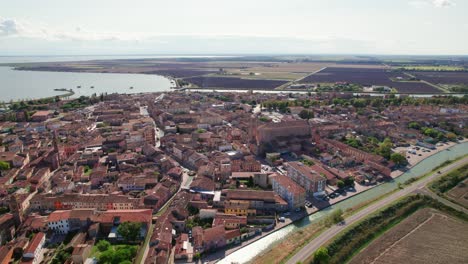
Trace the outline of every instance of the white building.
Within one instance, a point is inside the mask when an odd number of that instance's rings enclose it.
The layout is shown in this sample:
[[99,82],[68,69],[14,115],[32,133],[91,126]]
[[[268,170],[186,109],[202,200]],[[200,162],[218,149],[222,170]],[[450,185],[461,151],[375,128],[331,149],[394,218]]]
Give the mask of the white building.
[[45,242],[45,238],[46,238],[45,234],[41,232],[37,233],[29,244],[25,251],[23,253],[23,258],[26,259],[31,260],[32,258],[32,264],[40,263],[42,261],[42,257],[41,254],[43,246]]

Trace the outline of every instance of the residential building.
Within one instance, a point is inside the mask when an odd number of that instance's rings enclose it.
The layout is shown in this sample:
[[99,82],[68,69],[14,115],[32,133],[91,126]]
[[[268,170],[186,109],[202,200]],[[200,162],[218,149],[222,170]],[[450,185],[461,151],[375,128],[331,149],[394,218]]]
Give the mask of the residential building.
[[290,210],[296,209],[304,207],[305,202],[306,198],[306,190],[290,178],[286,176],[278,174],[270,176],[271,181],[273,190],[287,202]]
[[326,178],[319,174],[319,172],[313,170],[308,166],[300,162],[288,162],[285,166],[287,170],[287,176],[301,186],[306,190],[307,194],[316,196],[319,195],[323,195],[325,192],[326,182]]

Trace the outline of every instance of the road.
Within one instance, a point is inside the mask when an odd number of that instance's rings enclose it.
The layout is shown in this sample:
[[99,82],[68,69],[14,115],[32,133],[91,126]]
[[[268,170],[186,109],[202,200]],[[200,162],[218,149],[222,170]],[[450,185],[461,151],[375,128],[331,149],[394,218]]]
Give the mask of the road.
[[[287,261],[287,264],[294,264],[305,261],[310,256],[321,246],[336,236],[348,226],[353,224],[363,219],[372,213],[390,204],[396,200],[413,192],[423,190],[428,183],[441,175],[437,171],[428,176],[380,200],[359,211],[345,219],[346,225],[335,225],[325,231],[306,245],[298,252]],[[466,157],[439,170],[444,174],[468,162],[468,157]]]
[[275,90],[283,90],[288,87],[294,83],[297,83],[301,81],[310,76],[320,72],[321,71],[325,70],[328,67],[324,67],[320,69],[313,72],[302,77],[286,83],[280,86],[275,88]]

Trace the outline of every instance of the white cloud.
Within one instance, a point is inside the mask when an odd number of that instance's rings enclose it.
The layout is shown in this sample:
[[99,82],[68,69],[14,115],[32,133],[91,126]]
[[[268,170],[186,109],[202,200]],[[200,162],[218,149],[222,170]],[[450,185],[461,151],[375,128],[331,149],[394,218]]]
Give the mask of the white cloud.
[[411,0],[413,1],[409,1],[409,4],[417,8],[430,7],[430,6],[438,8],[442,8],[447,7],[454,6],[455,4],[456,3],[451,0]]
[[14,19],[0,18],[0,37],[10,37],[40,39],[50,41],[112,41],[116,40],[127,41],[138,41],[143,36],[138,34],[114,33],[95,32],[84,29],[81,27],[77,27],[73,30],[61,30],[45,25],[39,25],[31,23],[27,21],[21,21]]
[[15,20],[11,19],[2,19],[0,16],[0,36],[10,36],[18,34],[19,30],[19,26],[17,22]]
[[432,4],[436,7],[447,7],[455,5],[455,3],[450,0],[431,0]]

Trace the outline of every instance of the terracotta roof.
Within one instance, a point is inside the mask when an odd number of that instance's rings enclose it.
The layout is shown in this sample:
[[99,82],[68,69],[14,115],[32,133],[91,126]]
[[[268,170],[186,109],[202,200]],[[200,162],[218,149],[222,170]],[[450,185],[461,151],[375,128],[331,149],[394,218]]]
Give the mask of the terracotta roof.
[[295,182],[290,178],[289,177],[277,174],[271,177],[271,179],[275,181],[286,189],[291,193],[295,195],[300,195],[305,193],[306,192],[305,189]]
[[45,236],[45,234],[41,232],[38,232],[34,237],[32,241],[28,246],[24,252],[24,254],[29,253],[34,254],[34,253],[36,249],[39,245],[41,241]]
[[320,172],[315,171],[310,167],[301,163],[302,162],[291,162],[287,163],[287,165],[293,168],[300,173],[314,182],[324,180],[325,178],[318,173]]
[[238,237],[242,236],[241,235],[241,233],[239,229],[233,229],[235,230],[230,230],[225,232],[225,236],[227,240],[232,239]]
[[206,242],[218,240],[220,238],[225,236],[225,229],[224,225],[219,225],[221,226],[218,226],[210,228],[204,230],[203,235],[203,241]]
[[116,217],[120,217],[120,223],[129,222],[150,223],[152,219],[152,209],[140,209],[138,210],[109,210],[101,213],[96,217],[96,221],[102,223],[112,223]]
[[273,191],[268,191],[246,190],[225,190],[226,195],[227,193],[227,198],[231,200],[259,200],[269,202],[274,202],[275,200]]

